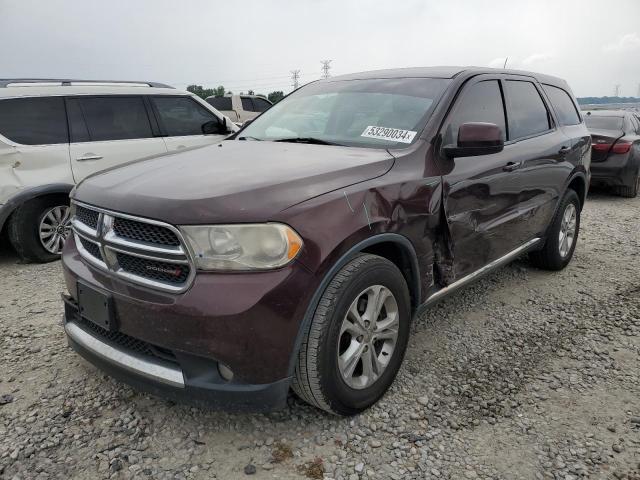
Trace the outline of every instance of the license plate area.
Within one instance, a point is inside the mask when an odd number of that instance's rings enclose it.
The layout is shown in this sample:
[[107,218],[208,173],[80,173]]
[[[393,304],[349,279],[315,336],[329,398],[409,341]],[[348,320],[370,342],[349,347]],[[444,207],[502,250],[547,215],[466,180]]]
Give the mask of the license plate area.
[[111,296],[79,282],[77,286],[79,314],[84,319],[91,322],[108,331],[116,331],[117,327],[115,319],[113,300]]

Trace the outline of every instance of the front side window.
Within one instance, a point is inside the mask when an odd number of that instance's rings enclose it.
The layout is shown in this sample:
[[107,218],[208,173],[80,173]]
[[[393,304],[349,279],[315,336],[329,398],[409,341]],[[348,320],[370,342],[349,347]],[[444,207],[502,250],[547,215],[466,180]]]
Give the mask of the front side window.
[[249,97],[241,97],[242,109],[245,111],[254,111],[254,106],[251,98]]
[[509,139],[514,140],[542,133],[547,131],[551,128],[549,116],[548,112],[538,91],[533,83],[528,81],[513,81],[509,80],[505,82],[505,86],[507,101],[507,114],[509,125]]
[[153,137],[151,127],[142,97],[112,97],[98,97],[80,98],[80,103],[90,136],[91,141],[99,141],[148,138]]
[[253,101],[254,109],[257,112],[263,112],[269,109],[272,105],[267,100],[260,98],[253,98],[252,101]]
[[210,122],[218,120],[217,117],[190,98],[186,97],[155,97],[152,100],[156,107],[162,124],[166,132],[170,136],[179,136],[200,135],[204,135],[204,125]]
[[39,145],[69,143],[68,132],[64,101],[61,97],[35,97],[31,98],[20,98],[0,100],[0,133],[12,142],[28,145]]
[[232,103],[232,97],[210,97],[206,99],[207,102],[219,111],[229,111],[233,110]]
[[554,108],[559,120],[560,124],[565,126],[581,124],[581,120],[575,105],[568,93],[560,88],[548,85],[543,85],[543,88],[548,96]]
[[501,129],[504,141],[506,138],[506,126],[503,100],[499,84],[497,80],[487,80],[472,85],[465,89],[460,99],[457,103],[451,116],[444,135],[444,144],[456,144],[458,131],[459,127],[465,123],[475,122],[492,123],[497,125]]
[[239,138],[275,141],[298,139],[309,139],[316,143],[322,142],[370,148],[387,148],[402,147],[414,142],[428,120],[435,102],[442,94],[450,80],[431,78],[389,78],[391,79],[338,80],[306,85],[271,107],[241,132]]

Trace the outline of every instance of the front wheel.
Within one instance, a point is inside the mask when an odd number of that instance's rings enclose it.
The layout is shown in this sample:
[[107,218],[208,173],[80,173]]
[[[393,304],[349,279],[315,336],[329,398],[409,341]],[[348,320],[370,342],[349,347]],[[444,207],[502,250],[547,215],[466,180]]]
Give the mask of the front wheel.
[[392,383],[402,362],[408,341],[410,321],[410,302],[408,289],[403,275],[393,263],[381,257],[363,253],[355,258],[341,269],[328,285],[321,298],[309,328],[305,334],[299,355],[292,387],[298,396],[312,405],[337,415],[351,415],[361,412],[376,402],[386,391]]
[[576,245],[578,237],[580,225],[580,202],[577,193],[573,190],[569,188],[566,192],[560,203],[559,207],[549,228],[547,235],[546,242],[542,250],[530,253],[530,258],[533,264],[541,268],[548,270],[560,270],[566,267],[573,255]]

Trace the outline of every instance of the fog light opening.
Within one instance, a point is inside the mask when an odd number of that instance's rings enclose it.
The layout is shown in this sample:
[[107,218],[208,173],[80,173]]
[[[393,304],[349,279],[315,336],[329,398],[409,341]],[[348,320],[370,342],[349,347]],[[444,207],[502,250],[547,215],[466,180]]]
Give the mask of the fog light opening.
[[231,381],[232,380],[234,375],[231,369],[227,366],[221,363],[218,363],[218,369],[220,374],[223,379],[227,381]]

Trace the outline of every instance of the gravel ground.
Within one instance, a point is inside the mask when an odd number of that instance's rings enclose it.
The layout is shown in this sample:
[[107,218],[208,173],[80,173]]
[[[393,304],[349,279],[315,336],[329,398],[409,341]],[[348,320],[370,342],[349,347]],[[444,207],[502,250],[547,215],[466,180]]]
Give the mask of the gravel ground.
[[62,282],[59,264],[21,265],[6,247],[0,253],[0,302],[0,479],[49,478],[155,478],[215,479],[252,478],[419,479],[640,479],[640,278],[638,200],[623,199],[600,194],[591,195],[584,212],[581,236],[573,262],[563,273],[535,271],[524,258],[437,305],[416,322],[406,359],[394,386],[379,404],[363,414],[349,419],[335,418],[292,399],[287,410],[266,415],[233,414],[189,408],[143,395],[106,377],[68,349],[60,323]]

